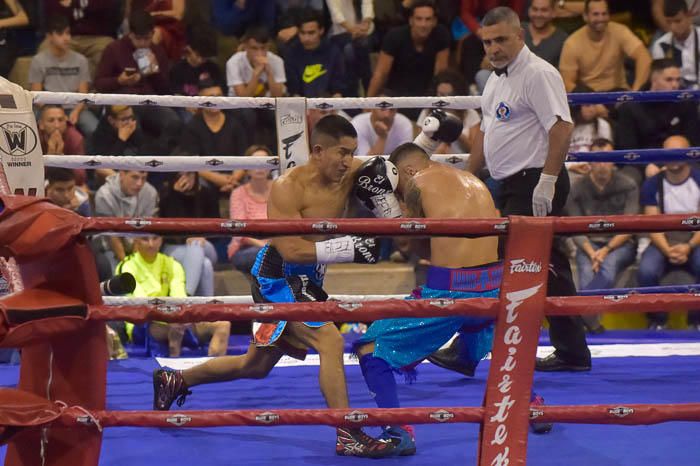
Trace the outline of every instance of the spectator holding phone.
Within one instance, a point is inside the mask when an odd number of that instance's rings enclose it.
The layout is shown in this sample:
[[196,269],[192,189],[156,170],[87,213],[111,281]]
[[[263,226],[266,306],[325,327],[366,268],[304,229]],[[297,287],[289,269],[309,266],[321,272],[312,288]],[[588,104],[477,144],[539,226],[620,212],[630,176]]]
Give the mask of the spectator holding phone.
[[[165,95],[170,93],[168,58],[163,48],[153,43],[154,21],[151,15],[141,10],[131,11],[129,19],[130,30],[129,34],[109,45],[105,50],[99,65],[95,81],[96,91],[106,93],[155,94]],[[160,138],[173,146],[182,125],[181,121],[173,109],[166,107],[139,106],[134,109],[142,124],[144,129],[150,136]]]
[[99,64],[95,81],[96,91],[107,93],[112,92],[138,94],[164,94],[169,91],[168,68],[168,59],[162,47],[153,43],[154,25],[153,19],[149,14],[142,11],[138,10],[132,12],[129,19],[130,31],[126,36],[110,44],[105,50]]

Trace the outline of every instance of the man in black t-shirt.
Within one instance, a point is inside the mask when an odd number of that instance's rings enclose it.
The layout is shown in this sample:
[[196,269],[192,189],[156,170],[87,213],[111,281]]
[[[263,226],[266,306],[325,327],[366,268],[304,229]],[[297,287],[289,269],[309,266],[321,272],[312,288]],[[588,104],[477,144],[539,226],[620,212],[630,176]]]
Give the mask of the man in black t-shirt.
[[438,24],[434,1],[430,0],[418,0],[413,2],[410,9],[409,24],[392,29],[385,35],[378,61],[367,92],[368,97],[377,96],[379,91],[386,87],[400,95],[413,96],[425,95],[430,86],[434,75],[447,68],[450,43],[450,34],[446,27]]
[[[673,135],[682,135],[688,138],[693,146],[700,144],[700,118],[698,118],[697,103],[688,101],[682,102],[654,102],[650,103],[626,102],[619,106],[618,111],[616,138],[617,149],[632,149],[657,148],[662,146],[665,139]],[[681,88],[681,70],[672,59],[658,59],[653,61],[651,66],[650,91],[675,91]]]
[[[239,119],[231,112],[225,112],[217,108],[213,107],[203,109],[186,125],[178,145],[178,153],[201,156],[242,156],[248,146],[247,132]],[[216,171],[199,171],[200,179],[204,180],[223,192],[231,191],[237,183],[232,174]],[[199,82],[199,96],[219,97],[224,95],[222,85],[210,79],[205,79]]]
[[210,79],[217,83],[221,83],[223,78],[221,70],[217,64],[208,58],[216,56],[217,46],[216,36],[207,31],[200,29],[194,29],[184,50],[184,57],[173,66],[170,71],[171,92],[176,95],[197,96],[199,91],[199,81],[206,79]]

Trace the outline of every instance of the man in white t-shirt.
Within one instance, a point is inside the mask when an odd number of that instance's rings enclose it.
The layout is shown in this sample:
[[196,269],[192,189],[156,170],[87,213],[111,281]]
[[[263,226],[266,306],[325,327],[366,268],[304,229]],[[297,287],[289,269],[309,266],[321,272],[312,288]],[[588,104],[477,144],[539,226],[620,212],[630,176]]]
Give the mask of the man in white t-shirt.
[[268,31],[260,27],[253,27],[247,31],[243,38],[244,51],[235,53],[227,62],[226,67],[227,82],[230,96],[249,97],[282,97],[285,93],[286,78],[283,59],[268,50],[270,38]]
[[[663,170],[643,183],[640,190],[640,202],[645,215],[672,214],[686,214],[695,218],[699,212],[700,200],[700,171],[685,162],[667,162]],[[658,286],[666,273],[674,269],[684,269],[694,276],[695,284],[700,277],[700,232],[674,232],[649,233],[651,243],[644,251],[640,260],[637,275],[638,284],[643,287]],[[685,149],[690,147],[690,143],[686,137],[679,135],[672,135],[663,142],[663,149]],[[649,312],[647,316],[649,320],[649,328],[653,330],[661,330],[666,328],[668,313]],[[700,330],[700,311],[688,310],[688,324],[692,329]]]
[[[397,109],[389,107],[390,108],[374,108],[368,113],[360,113],[352,119],[352,123],[356,130],[358,144],[356,154],[361,155],[372,155],[389,154],[397,147],[402,144],[413,140],[413,124],[406,116],[397,113]],[[387,96],[384,92],[382,96]]]

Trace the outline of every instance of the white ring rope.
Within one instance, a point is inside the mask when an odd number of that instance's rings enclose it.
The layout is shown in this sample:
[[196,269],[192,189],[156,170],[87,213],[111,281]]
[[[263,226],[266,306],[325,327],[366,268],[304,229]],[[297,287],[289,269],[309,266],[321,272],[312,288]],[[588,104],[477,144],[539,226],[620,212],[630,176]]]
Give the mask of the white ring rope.
[[337,98],[311,98],[307,99],[307,108],[326,109],[360,109],[383,108],[445,108],[462,110],[465,109],[477,109],[481,108],[481,96],[446,96],[444,97],[386,97],[352,98],[345,97]]
[[279,165],[278,157],[252,156],[247,157],[237,156],[111,156],[97,155],[93,156],[77,155],[44,155],[44,166],[77,169],[96,169],[107,168],[121,170],[130,170],[160,172],[193,171],[203,170],[220,171],[227,171],[243,169],[276,169]]
[[274,98],[220,97],[192,96],[113,94],[91,93],[79,93],[57,92],[38,91],[33,93],[34,97],[33,102],[37,104],[77,105],[82,103],[89,105],[114,105],[147,106],[188,107],[232,109],[255,108],[272,109],[276,107]]
[[[217,171],[226,171],[246,169],[277,169],[279,165],[278,157],[254,156],[245,157],[241,156],[112,156],[96,155],[92,156],[80,155],[43,155],[45,166],[75,169],[98,169],[107,168],[121,170],[131,170],[155,172],[198,171],[200,170]],[[431,159],[441,162],[463,167],[469,156],[468,154],[434,154]],[[363,162],[374,156],[355,156]],[[385,159],[389,155],[382,155]]]
[[[110,105],[153,106],[203,108],[236,109],[253,108],[274,110],[276,106],[276,98],[221,97],[123,94],[80,93],[36,91],[32,93],[34,97],[33,103],[40,104],[76,105],[82,103],[90,105]],[[462,109],[478,109],[481,105],[481,96],[450,96],[448,97],[382,97],[360,98],[313,98],[307,99],[307,108],[313,108],[325,110],[338,109],[404,108],[439,108]]]
[[[209,304],[252,304],[253,300],[251,296],[240,295],[242,296],[223,296],[201,297],[174,298],[170,297],[146,298],[113,296],[104,296],[103,300],[106,305],[113,306],[121,306],[125,305],[136,306],[159,305],[161,304],[174,305]],[[329,299],[345,302],[354,302],[373,301],[391,299],[404,299],[408,294],[382,295],[330,295]]]

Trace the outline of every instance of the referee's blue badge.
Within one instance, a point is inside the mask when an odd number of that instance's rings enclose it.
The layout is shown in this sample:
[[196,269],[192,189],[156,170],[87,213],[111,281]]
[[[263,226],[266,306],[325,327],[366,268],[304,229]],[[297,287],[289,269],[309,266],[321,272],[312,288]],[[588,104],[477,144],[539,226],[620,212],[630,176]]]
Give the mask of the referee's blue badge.
[[496,118],[500,121],[508,121],[511,117],[511,109],[506,102],[501,101],[498,105],[495,112]]

